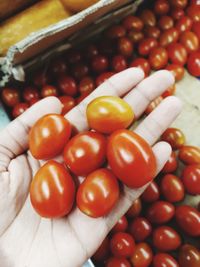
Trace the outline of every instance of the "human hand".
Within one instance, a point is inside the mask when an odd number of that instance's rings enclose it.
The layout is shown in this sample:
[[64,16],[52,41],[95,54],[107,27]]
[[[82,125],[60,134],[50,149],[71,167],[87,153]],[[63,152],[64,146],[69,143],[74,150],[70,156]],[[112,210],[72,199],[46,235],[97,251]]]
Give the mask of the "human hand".
[[[66,217],[58,219],[45,219],[36,214],[30,203],[29,192],[29,187],[33,176],[42,164],[42,162],[37,160],[32,157],[29,151],[27,153],[28,143],[28,133],[33,124],[41,117],[48,113],[61,113],[61,104],[57,98],[49,97],[36,104],[6,127],[0,134],[0,247],[0,266],[5,267],[80,267],[88,258],[92,256],[107,234],[117,221],[127,210],[135,199],[139,197],[144,190],[146,186],[136,190],[130,189],[124,186],[120,199],[115,207],[107,216],[96,219],[86,216],[77,207]],[[136,118],[139,118],[150,102],[165,91],[174,81],[173,76],[167,71],[160,71],[143,80],[143,71],[137,68],[131,68],[113,76],[103,84],[98,87],[95,91],[77,106],[68,113],[65,117],[80,131],[87,130],[88,128],[85,112],[88,103],[94,98],[101,95],[117,95],[123,97],[133,108]],[[155,143],[160,136],[165,130],[175,119],[181,110],[181,102],[175,97],[168,97],[148,116],[136,127],[135,131],[140,135],[152,146],[157,162],[157,173],[161,170],[165,163],[168,159],[171,152],[170,146],[164,142]]]

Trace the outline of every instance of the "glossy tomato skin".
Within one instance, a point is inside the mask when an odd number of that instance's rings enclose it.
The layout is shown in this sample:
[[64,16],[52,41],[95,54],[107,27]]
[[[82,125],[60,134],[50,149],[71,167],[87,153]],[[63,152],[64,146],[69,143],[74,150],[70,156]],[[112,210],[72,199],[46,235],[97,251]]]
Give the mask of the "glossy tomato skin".
[[156,169],[156,162],[154,154],[151,148],[145,140],[135,133],[128,130],[118,130],[113,133],[110,137],[108,141],[107,152],[107,156],[108,162],[111,168],[117,177],[124,183],[128,186],[132,188],[138,188],[144,185],[153,179],[155,175]]
[[143,25],[154,26],[156,25],[156,18],[153,12],[149,9],[145,9],[141,12],[140,17],[143,22],[145,24]]
[[183,45],[179,43],[174,43],[170,44],[167,48],[167,52],[168,52],[169,59],[173,64],[177,64],[183,66],[187,61],[187,51]]
[[194,32],[197,36],[199,40],[200,43],[200,21],[196,22],[194,22],[192,26],[192,32]]
[[187,6],[188,0],[171,0],[169,1],[172,6],[178,8],[182,8],[183,9]]
[[154,26],[145,26],[144,31],[146,37],[148,37],[158,39],[158,36],[159,38],[161,32],[159,28]]
[[190,17],[186,16],[182,16],[179,20],[178,19],[175,26],[176,28],[179,32],[179,33],[191,30],[192,26],[192,21]]
[[82,79],[81,80],[78,87],[79,93],[82,95],[88,96],[95,88],[94,80],[89,76],[87,76]]
[[138,46],[138,52],[141,56],[145,56],[149,55],[149,54],[153,49],[154,48],[158,46],[158,43],[156,39],[154,38],[146,38],[142,40],[141,40]]
[[131,259],[130,259],[134,267],[149,267],[152,261],[153,255],[153,253],[151,248],[147,243],[141,242],[143,243],[138,243],[136,246],[135,251],[131,257]]
[[181,267],[189,267],[187,266],[194,267],[199,267],[200,265],[200,254],[199,250],[195,247],[189,244],[186,244],[182,246],[179,252],[179,255],[178,260]]
[[179,265],[177,261],[169,254],[165,253],[158,253],[154,256],[153,261],[153,267],[179,267]]
[[101,134],[96,132],[86,131],[87,132],[82,132],[74,136],[66,145],[64,149],[64,162],[73,173],[80,176],[84,176],[94,171],[102,166],[105,161],[106,157],[106,146],[107,142],[105,137]]
[[58,84],[58,86],[60,90],[63,94],[65,94],[69,96],[75,96],[77,93],[78,92],[77,87],[76,81],[71,77],[66,75],[63,75],[59,77],[57,82]]
[[199,46],[199,40],[196,34],[190,31],[185,31],[187,32],[183,32],[180,37],[179,41],[186,49],[188,53],[190,53],[198,50]]
[[161,201],[161,200],[153,203],[148,209],[146,214],[147,219],[152,223],[158,224],[162,224],[166,223],[172,219],[175,213],[175,209],[173,205],[170,203],[165,201]]
[[200,163],[200,151],[199,147],[185,145],[185,146],[182,147],[179,152],[179,159],[185,164],[193,164]]
[[34,124],[29,133],[29,147],[32,154],[36,159],[48,159],[56,156],[60,153],[61,153],[64,148],[64,146],[69,139],[71,134],[71,126],[69,122],[61,115],[55,114],[50,114],[46,115],[41,118]]
[[159,19],[158,24],[158,25],[161,30],[167,30],[173,27],[174,25],[173,19],[169,16],[163,16]]
[[169,87],[167,89],[162,95],[163,98],[165,98],[169,96],[174,95],[174,94],[176,90],[176,85],[174,84]]
[[121,258],[113,257],[111,259],[110,257],[106,263],[105,267],[131,267],[131,265],[129,261],[125,258]]
[[186,12],[189,17],[195,22],[199,22],[200,20],[200,6],[198,5],[191,5],[187,8]]
[[159,188],[156,182],[154,181],[152,181],[146,189],[141,196],[141,199],[145,202],[150,203],[155,201],[159,199],[160,195]]
[[134,218],[138,216],[141,212],[142,208],[142,204],[140,198],[139,198],[135,200],[129,209],[126,214],[129,218]]
[[138,17],[130,15],[126,17],[125,17],[123,21],[122,22],[123,25],[125,29],[129,31],[130,30],[140,31],[142,30],[144,25],[142,20]]
[[162,170],[163,173],[171,173],[175,171],[176,171],[176,170],[178,167],[178,162],[177,157],[174,151],[172,151],[172,152],[169,159],[164,166]]
[[131,30],[128,34],[128,36],[132,43],[136,44],[141,41],[144,37],[144,36],[143,32],[140,32]]
[[172,27],[172,28],[166,30],[160,35],[159,40],[159,45],[163,47],[166,47],[173,43],[176,43],[179,37],[179,34],[176,28]]
[[197,209],[187,205],[180,205],[182,206],[178,206],[176,209],[175,215],[176,221],[181,228],[184,232],[191,236],[196,237],[200,236],[200,214]]
[[109,239],[110,238],[106,237],[101,244],[93,256],[94,261],[98,262],[106,260],[106,259],[109,255],[110,249],[109,242],[110,244]]
[[51,160],[41,167],[34,177],[31,184],[30,190],[30,194],[31,202],[34,208],[42,217],[51,218],[61,217],[68,214],[72,208],[74,202],[75,190],[75,186],[72,178],[63,165],[53,160]]
[[113,228],[112,227],[111,233],[124,232],[127,230],[128,226],[128,222],[125,216],[122,216],[117,222]]
[[185,70],[182,66],[175,64],[170,64],[165,68],[168,70],[174,75],[175,79],[176,82],[182,80],[184,76],[185,72]]
[[96,78],[96,85],[97,87],[108,79],[116,73],[113,72],[105,72],[101,74]]
[[200,76],[200,52],[196,51],[198,52],[194,52],[190,54],[187,62],[187,68],[190,74],[197,77]]
[[74,107],[75,107],[76,103],[74,99],[75,98],[73,98],[69,96],[60,96],[59,99],[61,102],[63,106],[62,109],[62,115],[64,115]]
[[1,94],[3,102],[9,107],[13,107],[19,103],[20,101],[19,91],[17,89],[13,88],[7,88],[7,87],[2,90],[2,94]]
[[185,167],[182,173],[182,180],[186,190],[189,194],[196,195],[200,195],[200,164],[194,164]]
[[128,57],[132,55],[133,51],[133,44],[130,39],[126,37],[123,37],[119,39],[118,42],[118,49],[119,53],[126,57]]
[[39,93],[37,89],[38,88],[36,88],[32,86],[30,86],[26,87],[23,91],[23,99],[28,103],[29,103],[34,100],[39,100]]
[[107,57],[100,55],[98,55],[93,58],[91,63],[93,71],[98,72],[96,73],[101,73],[106,71],[108,67],[108,61]]
[[150,64],[152,69],[157,70],[164,68],[167,64],[168,60],[168,55],[167,50],[163,47],[157,47],[155,48],[150,52],[149,57],[149,62]]
[[147,59],[143,58],[138,58],[134,59],[130,64],[130,67],[140,67],[144,72],[146,77],[149,75],[150,71],[150,65]]
[[106,36],[110,39],[117,39],[125,36],[126,32],[126,29],[121,25],[114,25],[110,27],[106,32]]
[[166,252],[169,251],[176,250],[181,244],[181,239],[179,235],[173,228],[166,226],[159,226],[161,227],[156,228],[153,233],[153,243],[155,247],[156,248],[160,251]]
[[181,180],[181,179],[176,176],[171,174],[167,174],[162,178],[160,188],[163,195],[166,200],[173,203],[173,202],[177,202],[181,201],[184,197],[184,186]]
[[42,98],[48,97],[51,96],[58,96],[58,90],[55,86],[49,85],[44,85],[41,90],[41,94]]
[[131,223],[129,227],[129,230],[133,237],[136,242],[141,242],[145,240],[151,233],[152,231],[152,227],[150,223],[146,218],[142,217],[136,217]]
[[111,66],[112,64],[112,69],[116,72],[118,72],[122,71],[127,68],[127,61],[125,57],[121,55],[115,55],[112,59]]
[[118,97],[112,96],[103,96],[95,99],[87,105],[86,113],[89,126],[99,132],[109,134],[116,130],[126,128],[131,124],[134,118],[134,114],[132,108],[125,101]]
[[162,134],[161,138],[162,140],[168,142],[171,146],[174,149],[178,149],[182,147],[185,143],[185,137],[183,133],[180,129],[174,128],[169,128]]
[[111,239],[110,244],[111,251],[114,256],[117,257],[129,257],[134,253],[135,247],[135,242],[133,238],[130,234],[123,232],[119,232],[115,234],[114,234]]
[[167,14],[170,8],[169,3],[167,0],[157,0],[156,2],[155,0],[154,9],[155,14],[160,15],[162,15]]
[[171,11],[170,16],[171,14],[171,16],[174,20],[178,20],[182,17],[185,15],[183,14],[185,14],[183,9],[179,8],[173,8]]
[[13,118],[15,118],[19,116],[26,111],[29,107],[29,106],[28,104],[23,102],[20,102],[18,103],[14,106],[12,110],[12,114]]
[[110,170],[103,168],[90,173],[79,187],[77,193],[76,200],[78,208],[84,213],[89,216],[95,218],[104,216],[108,214],[112,209],[117,202],[119,195],[119,186],[116,178]]

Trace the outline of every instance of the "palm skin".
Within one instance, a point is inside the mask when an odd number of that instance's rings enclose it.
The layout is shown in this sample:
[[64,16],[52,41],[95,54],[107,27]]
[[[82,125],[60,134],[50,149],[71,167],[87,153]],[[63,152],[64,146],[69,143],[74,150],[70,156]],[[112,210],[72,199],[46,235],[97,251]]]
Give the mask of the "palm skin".
[[[5,267],[79,267],[92,255],[101,243],[109,231],[120,217],[125,213],[135,199],[139,197],[144,190],[145,186],[137,190],[132,190],[125,187],[117,204],[111,213],[104,217],[96,219],[91,218],[83,214],[76,207],[67,217],[56,219],[45,219],[36,214],[30,203],[29,192],[30,181],[42,163],[34,159],[28,150],[28,133],[30,128],[39,118],[48,113],[60,113],[62,108],[60,102],[55,97],[49,97],[36,104],[26,112],[8,125],[0,134],[0,247],[0,266]],[[76,107],[67,114],[66,118],[80,131],[88,129],[87,121],[85,115],[85,109],[88,103],[94,98],[101,95],[115,95],[122,96],[133,108],[137,119],[141,115],[151,101],[167,89],[174,81],[172,75],[167,71],[160,71],[143,80],[143,72],[137,68],[131,68],[115,75],[104,83]],[[154,144],[162,133],[175,119],[180,112],[181,108],[181,103],[176,97],[169,97],[154,111],[140,123],[135,130],[139,134],[152,146],[157,160],[157,173],[161,170],[168,158],[171,152],[169,145],[164,142],[159,142]],[[61,157],[56,160],[63,160]]]

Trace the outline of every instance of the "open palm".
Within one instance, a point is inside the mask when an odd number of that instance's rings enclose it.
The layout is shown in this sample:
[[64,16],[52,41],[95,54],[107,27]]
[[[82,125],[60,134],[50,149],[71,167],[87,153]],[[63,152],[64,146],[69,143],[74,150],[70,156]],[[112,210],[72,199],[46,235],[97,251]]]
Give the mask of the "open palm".
[[[114,209],[108,216],[96,219],[87,216],[80,212],[77,208],[72,211],[69,216],[59,219],[45,219],[36,214],[30,203],[29,194],[29,187],[32,178],[42,163],[34,159],[27,150],[28,144],[28,133],[31,127],[39,118],[48,113],[61,113],[61,104],[57,98],[49,97],[32,106],[29,110],[8,125],[0,134],[0,266],[5,267],[79,267],[93,254],[117,220],[125,213],[132,203],[143,191],[145,187],[136,190],[132,190],[125,187],[118,203]],[[143,72],[137,68],[131,68],[115,75],[101,85],[89,96],[76,107],[66,114],[66,118],[80,131],[88,129],[87,121],[85,115],[85,110],[88,103],[94,98],[101,95],[115,95],[123,97],[132,106],[137,119],[142,114],[150,102],[165,91],[174,81],[172,75],[167,71],[158,71],[148,78],[143,79]],[[139,134],[152,146],[157,160],[157,172],[160,171],[171,153],[171,149],[167,143],[163,142],[155,143],[164,130],[171,124],[180,112],[181,108],[181,102],[175,97],[168,97],[148,116],[140,123],[135,130]]]

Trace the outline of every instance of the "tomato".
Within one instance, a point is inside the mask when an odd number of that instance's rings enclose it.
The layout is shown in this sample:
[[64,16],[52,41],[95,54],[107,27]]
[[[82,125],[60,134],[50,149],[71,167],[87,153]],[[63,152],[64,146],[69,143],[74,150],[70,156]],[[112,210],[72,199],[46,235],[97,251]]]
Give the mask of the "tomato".
[[129,31],[130,30],[140,31],[142,30],[144,25],[142,20],[138,17],[130,15],[126,17],[125,17],[123,21],[122,22],[123,25],[125,29]]
[[119,186],[116,178],[110,170],[104,168],[98,169],[90,173],[79,187],[77,193],[76,199],[78,208],[84,213],[89,216],[94,218],[101,217],[106,215],[110,212],[117,202],[119,198]]
[[131,235],[127,233],[123,232],[119,232],[115,234],[114,234],[111,239],[110,244],[111,251],[114,256],[119,257],[129,257],[134,253],[135,247],[135,242]]
[[89,72],[89,68],[88,67],[85,63],[79,62],[75,64],[72,68],[71,72],[76,80],[80,80],[86,76],[87,76]]
[[64,161],[70,170],[77,175],[82,176],[87,175],[103,165],[105,161],[106,157],[106,146],[107,142],[105,137],[99,133],[87,131],[78,134],[73,137],[66,145],[64,149]]
[[60,97],[59,98],[60,102],[61,100],[62,106],[62,115],[64,115],[74,107],[75,107],[76,104],[74,98],[73,98],[69,96],[62,96]]
[[157,201],[153,203],[147,210],[146,216],[148,220],[152,223],[161,224],[166,223],[172,219],[175,213],[175,209],[173,205],[171,203],[164,201]]
[[51,96],[58,96],[58,90],[55,86],[49,85],[44,85],[41,90],[41,94],[42,98],[48,97]]
[[93,256],[93,259],[97,262],[104,261],[109,255],[109,248],[110,250],[109,243],[110,245],[108,237],[106,237],[101,244]]
[[187,233],[188,235],[193,236],[195,237],[200,236],[200,214],[197,209],[187,205],[181,205],[183,206],[178,206],[176,209],[175,215],[176,221],[183,231]]
[[55,114],[49,114],[47,115],[46,115],[41,118],[34,124],[29,133],[29,147],[32,154],[36,159],[46,159],[54,157],[61,153],[64,147],[64,146],[69,139],[71,134],[71,126],[69,122],[61,115]]
[[200,195],[200,164],[193,164],[195,165],[190,165],[185,167],[182,173],[182,180],[186,190],[189,194],[196,195]]
[[156,170],[156,160],[152,149],[146,141],[141,137],[135,133],[128,130],[118,130],[113,133],[110,137],[108,141],[107,152],[107,156],[108,162],[115,175],[124,183],[128,186],[132,188],[138,188],[144,185],[149,182],[154,178]]
[[192,5],[188,7],[186,11],[187,15],[195,22],[199,22],[200,20],[200,6],[198,5]]
[[81,95],[75,99],[76,105],[77,105],[87,97],[86,95]]
[[146,189],[141,196],[141,197],[143,201],[148,203],[149,202],[153,202],[159,199],[160,194],[158,186],[156,182],[154,181],[152,181]]
[[125,232],[127,230],[128,226],[128,222],[125,216],[122,216],[117,222],[113,228],[112,228],[111,232],[114,233],[121,232]]
[[174,20],[178,20],[182,17],[185,15],[183,14],[185,14],[183,9],[179,8],[173,8],[171,11],[170,16],[171,14],[171,16]]
[[61,217],[67,215],[71,210],[74,202],[75,190],[75,186],[72,178],[63,165],[53,160],[50,160],[40,168],[34,177],[31,184],[30,191],[30,197],[32,205],[39,215],[43,217],[50,218]]
[[89,46],[88,44],[84,52],[85,55],[84,56],[88,59],[90,59],[98,55],[99,53],[97,46],[93,44],[89,44]]
[[82,57],[81,53],[80,52],[80,51],[74,49],[70,49],[67,53],[66,56],[67,60],[70,64],[74,64],[81,61]]
[[157,47],[155,48],[150,52],[149,57],[149,62],[152,68],[152,69],[157,70],[164,68],[167,64],[168,60],[168,55],[167,50],[163,47]]
[[179,155],[178,155],[180,160],[185,164],[197,164],[199,163],[200,165],[200,148],[198,147],[185,145],[185,146],[182,147],[179,151]]
[[55,75],[59,75],[63,73],[66,73],[68,68],[67,67],[65,60],[61,58],[57,58],[53,59],[53,60],[50,65],[50,71],[53,75],[57,76]]
[[85,95],[87,96],[95,89],[95,85],[93,79],[91,77],[87,76],[82,79],[81,80],[79,84],[79,91],[81,95]]
[[168,13],[169,9],[170,9],[169,2],[166,0],[157,0],[154,5],[154,10],[155,14],[159,15],[163,15],[167,13]]
[[23,98],[26,102],[30,103],[33,100],[39,100],[39,94],[38,90],[34,87],[33,86],[30,86],[26,87],[23,91]]
[[31,106],[38,102],[40,99],[32,99],[31,101],[30,99],[29,105]]
[[126,32],[125,28],[123,26],[119,25],[114,25],[110,27],[106,32],[106,37],[110,39],[115,39],[120,38],[125,36]]
[[175,172],[178,166],[178,162],[177,157],[175,153],[175,152],[172,151],[172,152],[169,159],[164,166],[162,170],[163,173],[170,173]]
[[126,258],[122,258],[112,257],[111,259],[110,257],[106,263],[105,267],[131,267],[131,265],[127,259]]
[[18,103],[14,106],[12,110],[12,114],[13,118],[15,118],[19,116],[26,111],[29,107],[30,106],[26,103],[20,102]]
[[154,256],[153,261],[153,267],[179,267],[179,265],[175,259],[169,254],[165,253],[158,253]]
[[135,200],[129,209],[126,214],[129,218],[134,218],[138,216],[141,212],[142,208],[142,204],[140,198],[139,198]]
[[128,57],[132,55],[133,51],[133,44],[130,39],[126,37],[123,37],[119,39],[118,42],[118,49],[119,53],[126,57]]
[[91,102],[89,104],[87,107],[86,112],[88,123],[90,127],[91,128],[102,133],[106,133],[108,134],[118,129],[126,128],[132,123],[134,118],[134,114],[132,108],[125,101],[118,97],[112,96],[103,96],[95,99]]
[[112,64],[112,68],[115,72],[119,72],[125,70],[127,67],[127,62],[125,57],[121,55],[115,55],[112,59],[111,66]]
[[178,19],[175,26],[176,28],[179,32],[180,33],[186,31],[190,31],[192,27],[192,22],[191,18],[186,16],[182,16],[179,20]]
[[77,87],[76,81],[71,77],[63,74],[64,75],[59,76],[58,81],[57,79],[58,86],[60,90],[63,94],[65,94],[69,96],[75,96],[77,93],[78,92]]
[[136,44],[141,41],[144,37],[144,36],[143,32],[139,32],[131,30],[128,34],[128,36],[132,43]]
[[199,42],[200,40],[200,21],[196,22],[194,22],[192,28],[192,32],[194,32],[198,38]]
[[147,26],[149,25],[145,26],[144,31],[146,37],[148,37],[158,39],[158,38],[160,35],[160,29],[158,27],[152,26]]
[[179,261],[180,267],[199,267],[200,265],[200,254],[199,250],[195,247],[191,245],[187,244],[186,244],[182,246],[179,252],[179,256],[178,261]]
[[144,241],[150,235],[152,231],[152,227],[148,220],[146,218],[140,217],[138,217],[131,222],[129,230],[132,235],[133,236],[135,241],[140,242]]
[[171,174],[167,174],[162,178],[160,186],[160,189],[164,198],[168,201],[173,203],[174,202],[178,202],[184,199],[184,186],[181,180],[181,179],[176,176]]
[[169,87],[167,89],[162,95],[163,98],[165,98],[169,96],[174,95],[174,94],[176,90],[176,85],[174,84]]
[[112,76],[114,75],[114,72],[105,72],[101,74],[96,78],[96,86],[98,86],[104,82]]
[[169,251],[176,250],[181,244],[181,239],[179,235],[173,228],[166,226],[161,226],[157,228],[156,228],[153,233],[153,243],[155,247],[156,248],[160,251]]
[[93,71],[98,72],[96,73],[101,73],[107,70],[108,66],[108,61],[107,57],[100,55],[98,55],[94,57],[93,58],[91,63]]
[[183,66],[187,61],[187,51],[183,45],[179,43],[173,43],[171,44],[167,47],[167,48],[169,59],[172,63],[177,64]]
[[153,49],[154,48],[158,46],[158,43],[156,39],[154,38],[146,38],[142,40],[141,40],[138,45],[138,53],[143,56],[145,56],[149,55],[149,54]]
[[149,60],[147,60],[143,58],[139,58],[139,57],[135,59],[130,63],[130,67],[140,67],[144,72],[146,77],[149,75],[150,71],[150,65],[148,61]]
[[185,137],[183,133],[180,129],[174,128],[169,128],[162,134],[161,139],[162,140],[169,143],[173,149],[178,149],[184,146],[186,139],[185,141]]
[[134,267],[149,267],[152,261],[153,255],[153,253],[150,246],[146,243],[142,242],[144,243],[138,243],[136,246],[134,254],[132,255],[130,260]]
[[163,98],[164,97],[160,96],[158,97],[152,101],[146,109],[145,112],[146,115],[150,114],[158,105],[162,102]]
[[166,70],[172,71],[170,72],[174,75],[175,79],[176,82],[181,80],[182,79],[183,79],[185,73],[185,69],[181,66],[176,64],[169,64],[166,68]]
[[169,16],[163,16],[159,19],[158,24],[158,25],[161,30],[167,30],[173,27],[174,25],[173,19]]
[[196,34],[192,32],[188,31],[184,32],[183,32],[180,37],[179,41],[186,49],[188,53],[190,53],[194,51],[197,51],[199,47],[199,40]]
[[36,85],[38,87],[43,87],[45,85],[49,83],[49,78],[47,74],[47,73],[40,69],[34,74],[33,81],[34,85]]
[[200,52],[194,52],[190,54],[187,62],[187,68],[190,74],[194,76],[200,76]]
[[182,8],[183,9],[187,6],[188,0],[171,0],[169,1],[172,6],[173,7],[178,8]]
[[166,47],[173,43],[176,43],[179,37],[179,35],[178,31],[174,28],[169,28],[171,29],[166,30],[160,35],[159,42],[160,46],[165,47]]
[[149,9],[145,9],[141,12],[140,17],[140,19],[143,21],[144,25],[155,26],[156,24],[156,18],[153,12]]
[[19,103],[20,101],[19,91],[17,89],[13,88],[3,88],[1,96],[2,96],[2,99],[5,104],[9,107],[13,107]]

